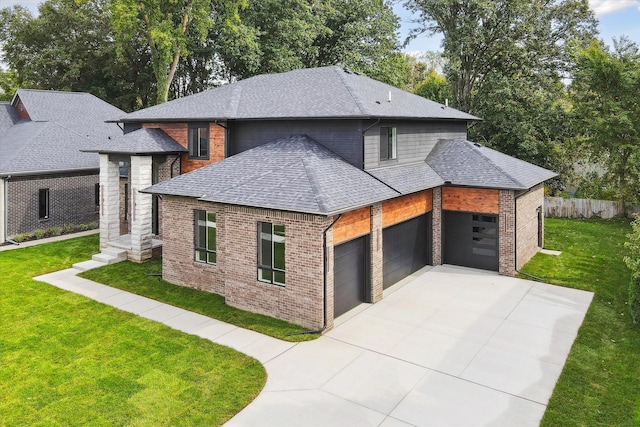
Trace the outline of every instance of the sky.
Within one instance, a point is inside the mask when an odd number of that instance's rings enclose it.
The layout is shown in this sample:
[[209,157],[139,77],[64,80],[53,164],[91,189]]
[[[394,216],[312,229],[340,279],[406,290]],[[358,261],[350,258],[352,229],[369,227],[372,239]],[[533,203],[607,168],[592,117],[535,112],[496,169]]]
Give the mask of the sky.
[[[588,0],[599,21],[600,38],[608,45],[612,46],[612,39],[625,35],[635,42],[640,43],[640,0]],[[404,52],[429,51],[441,51],[441,37],[422,34],[412,41],[404,48]],[[402,6],[403,0],[395,0],[394,10],[401,20],[400,36],[403,41],[411,29],[417,25],[412,22],[412,14]],[[0,8],[20,4],[37,13],[37,6],[42,0],[0,0]]]

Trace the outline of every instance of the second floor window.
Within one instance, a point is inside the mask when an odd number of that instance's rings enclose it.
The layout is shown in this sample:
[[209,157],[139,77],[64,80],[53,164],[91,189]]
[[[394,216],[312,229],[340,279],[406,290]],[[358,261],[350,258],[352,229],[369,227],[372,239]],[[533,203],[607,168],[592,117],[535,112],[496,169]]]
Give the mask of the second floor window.
[[209,123],[194,123],[189,125],[188,130],[188,148],[189,158],[194,159],[209,159]]
[[392,160],[397,158],[397,136],[396,127],[380,127],[380,160]]

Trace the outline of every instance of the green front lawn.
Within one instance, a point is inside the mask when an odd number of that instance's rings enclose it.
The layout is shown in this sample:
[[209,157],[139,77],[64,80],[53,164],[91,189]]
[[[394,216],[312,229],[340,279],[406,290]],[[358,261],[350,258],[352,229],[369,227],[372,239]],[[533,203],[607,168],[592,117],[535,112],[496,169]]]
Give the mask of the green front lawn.
[[630,220],[581,220],[547,219],[545,223],[545,248],[563,251],[559,257],[538,254],[523,268],[524,272],[540,277],[549,283],[591,291],[595,293],[594,298],[550,401],[541,426],[623,426],[640,425],[640,328],[633,324],[628,307],[630,273],[623,261],[626,250],[623,245],[630,230]]
[[128,261],[110,265],[81,273],[79,276],[101,283],[192,311],[247,329],[253,330],[280,339],[293,342],[311,340],[321,336],[318,334],[299,334],[306,329],[296,325],[267,316],[253,313],[235,308],[225,304],[223,296],[190,288],[174,285],[160,279],[162,268],[161,261],[157,259],[138,264]]
[[171,329],[165,326],[36,281],[30,277],[70,267],[72,263],[88,259],[98,248],[98,236],[86,237],[0,253],[0,401],[0,425],[15,426],[89,425],[102,426],[220,425],[252,401],[267,381],[265,370],[256,360],[225,347]]

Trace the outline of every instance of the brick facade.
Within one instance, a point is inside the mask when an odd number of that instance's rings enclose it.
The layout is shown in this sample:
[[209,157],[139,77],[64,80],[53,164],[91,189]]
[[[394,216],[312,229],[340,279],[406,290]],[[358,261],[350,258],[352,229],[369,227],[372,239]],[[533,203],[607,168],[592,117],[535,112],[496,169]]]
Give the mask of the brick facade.
[[442,265],[442,187],[437,188],[433,189],[432,212],[432,265]]
[[[13,177],[7,180],[7,237],[12,237],[17,234],[31,232],[38,229],[47,229],[53,227],[61,227],[69,224],[73,225],[86,224],[99,221],[99,214],[95,204],[95,185],[99,183],[99,174],[97,170],[92,172],[61,175],[46,175],[19,177]],[[39,219],[38,210],[38,198],[39,190],[49,188],[49,219]]]
[[[200,160],[190,159],[187,153],[182,154],[181,163],[182,173],[186,173],[225,159],[225,151],[226,131],[224,127],[226,124],[209,123],[209,159],[205,160]],[[168,135],[184,147],[188,149],[188,123],[145,123],[141,126],[145,128],[157,128],[161,129]]]
[[515,213],[515,195],[513,190],[499,190],[499,273],[502,275],[511,276],[515,276]]
[[383,204],[379,203],[371,207],[371,230],[370,243],[371,265],[371,277],[370,302],[375,303],[381,300],[383,296],[383,238],[382,234],[383,218]]
[[[323,272],[323,232],[333,220],[325,217],[206,203],[184,198],[165,196],[163,200],[163,232],[164,237],[163,276],[169,282],[220,294],[224,296],[227,304],[243,309],[265,314],[295,323],[311,329],[320,329],[324,323]],[[286,283],[284,287],[257,281],[257,221],[264,221],[285,226],[286,245],[285,250]],[[216,212],[217,244],[217,265],[209,265],[194,261],[194,226],[193,209],[200,209]]]
[[[519,269],[535,255],[540,248],[538,240],[538,233],[544,229],[544,215],[540,215],[540,225],[538,222],[538,209],[543,209],[544,197],[544,186],[541,184],[531,189],[526,193],[516,198],[516,268]],[[539,231],[539,226],[542,227]]]

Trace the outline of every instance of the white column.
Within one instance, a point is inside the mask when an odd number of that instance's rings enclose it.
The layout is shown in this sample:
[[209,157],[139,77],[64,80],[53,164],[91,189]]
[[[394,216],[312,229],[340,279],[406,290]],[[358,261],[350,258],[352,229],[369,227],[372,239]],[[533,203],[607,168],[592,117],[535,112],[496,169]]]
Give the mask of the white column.
[[152,185],[152,156],[131,156],[131,189],[132,199],[131,232],[131,252],[128,257],[133,261],[141,262],[152,257],[152,195],[138,192]]
[[100,154],[100,174],[99,178],[100,184],[100,244],[101,248],[106,247],[109,241],[118,238],[120,234],[119,217],[119,206],[120,202],[119,193],[119,167],[117,162],[109,161],[109,154]]

